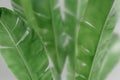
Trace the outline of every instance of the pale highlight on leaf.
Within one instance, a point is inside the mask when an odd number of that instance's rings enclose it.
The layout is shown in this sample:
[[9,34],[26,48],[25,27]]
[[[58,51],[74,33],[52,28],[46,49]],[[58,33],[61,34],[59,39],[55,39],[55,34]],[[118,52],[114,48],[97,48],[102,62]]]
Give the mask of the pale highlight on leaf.
[[59,9],[60,11],[61,16],[63,20],[64,21],[66,17],[65,18],[66,13],[65,0],[58,0],[58,2],[56,6],[55,5],[55,9]]

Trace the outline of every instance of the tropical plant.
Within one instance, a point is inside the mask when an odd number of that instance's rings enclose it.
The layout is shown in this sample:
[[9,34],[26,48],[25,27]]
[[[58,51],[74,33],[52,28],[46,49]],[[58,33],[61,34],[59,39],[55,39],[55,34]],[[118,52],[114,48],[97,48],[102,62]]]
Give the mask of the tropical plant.
[[[120,57],[118,55],[119,51],[113,51],[113,45],[115,45],[118,38],[118,36],[112,33],[116,23],[116,18],[117,12],[115,4],[115,0],[12,0],[13,11],[4,8],[0,8],[0,53],[4,58],[8,66],[11,70],[16,76],[18,80],[104,80],[110,71],[117,62]],[[109,59],[112,57],[114,59]]]

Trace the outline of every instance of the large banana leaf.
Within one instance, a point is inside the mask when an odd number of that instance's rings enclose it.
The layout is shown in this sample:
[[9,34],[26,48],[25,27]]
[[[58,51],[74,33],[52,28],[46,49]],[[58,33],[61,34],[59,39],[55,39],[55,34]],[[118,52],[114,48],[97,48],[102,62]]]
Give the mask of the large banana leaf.
[[100,73],[101,75],[100,66],[104,57],[104,56],[108,52],[106,52],[113,28],[114,28],[115,18],[115,12],[111,9],[115,9],[111,7],[113,6],[114,0],[108,1],[110,0],[57,0],[12,0],[12,2],[14,9],[26,22],[36,33],[41,41],[41,44],[43,44],[42,48],[44,48],[48,57],[51,70],[53,75],[53,78],[56,80],[101,80],[99,76]]
[[[1,54],[4,58],[8,65],[8,66],[17,77],[20,80],[50,80],[52,79],[51,74],[48,67],[48,61],[44,50],[42,46],[42,44],[40,40],[34,31],[28,27],[27,26],[25,22],[23,22],[23,21],[20,17],[16,16],[16,14],[11,11],[8,10],[4,8],[0,8],[0,52]],[[45,78],[48,77],[47,79]]]

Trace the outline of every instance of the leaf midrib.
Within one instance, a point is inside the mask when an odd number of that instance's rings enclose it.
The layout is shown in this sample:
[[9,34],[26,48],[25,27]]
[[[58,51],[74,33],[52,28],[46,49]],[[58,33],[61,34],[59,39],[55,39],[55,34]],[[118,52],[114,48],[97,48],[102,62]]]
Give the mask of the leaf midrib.
[[53,24],[51,24],[53,32],[54,37],[55,49],[57,59],[58,65],[58,69],[59,67],[59,53],[57,47],[57,41],[56,34],[55,27],[53,19],[54,19],[53,15],[52,6],[52,1],[49,0],[50,11],[51,19],[51,23]]

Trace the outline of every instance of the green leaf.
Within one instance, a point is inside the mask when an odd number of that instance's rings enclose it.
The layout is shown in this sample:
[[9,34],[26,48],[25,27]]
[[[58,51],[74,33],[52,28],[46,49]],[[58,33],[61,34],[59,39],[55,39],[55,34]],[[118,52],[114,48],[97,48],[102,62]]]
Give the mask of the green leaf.
[[[99,70],[102,63],[102,60],[106,54],[106,53],[111,35],[113,29],[115,24],[115,15],[114,8],[112,8],[114,1],[114,0],[109,1],[109,0],[80,0],[29,0],[12,0],[13,8],[14,6],[15,11],[25,19],[30,27],[35,30],[35,31],[39,36],[44,46],[44,47],[47,51],[48,58],[51,65],[52,74],[56,80],[60,80],[63,79],[63,75],[67,80],[74,80],[76,77],[76,80],[100,80],[99,77],[100,72]],[[66,73],[63,71],[67,70]]]
[[104,60],[102,60],[102,64],[100,70],[99,79],[103,80],[107,79],[106,78],[112,70],[120,60],[120,45],[119,47],[120,43],[120,37],[116,34],[114,33],[112,36],[111,41],[110,39],[109,50],[108,48],[107,53],[104,57]]
[[101,66],[99,65],[102,65],[102,60],[104,59],[104,55],[106,55],[106,52],[108,47],[109,41],[111,37],[111,34],[115,26],[116,17],[115,13],[117,12],[113,11],[113,10],[112,6],[114,2],[114,0],[110,1],[98,0],[89,0],[86,10],[83,17],[83,21],[82,21],[80,26],[81,26],[79,34],[79,47],[78,62],[78,66],[80,66],[80,67],[76,69],[81,78],[81,79],[85,80],[102,80],[100,79],[99,79],[99,75],[100,71],[99,69]]
[[51,73],[50,75],[49,70],[47,56],[46,57],[45,51],[39,38],[35,32],[30,28],[28,26],[23,20],[14,13],[11,11],[4,8],[0,8],[0,52],[1,54],[4,58],[8,65],[8,66],[16,76],[18,80],[48,80],[43,78],[46,76],[51,80]]

